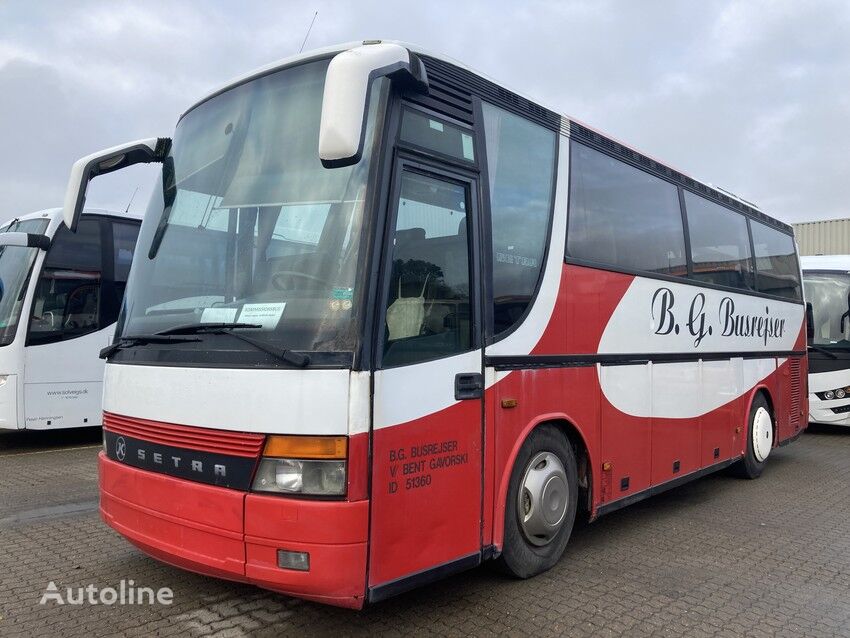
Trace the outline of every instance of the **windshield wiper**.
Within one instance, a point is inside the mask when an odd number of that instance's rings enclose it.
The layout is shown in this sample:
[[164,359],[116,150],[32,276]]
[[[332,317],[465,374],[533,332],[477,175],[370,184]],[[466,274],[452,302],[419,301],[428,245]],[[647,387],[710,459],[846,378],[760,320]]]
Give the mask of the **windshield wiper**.
[[188,324],[157,332],[156,335],[168,336],[175,335],[206,334],[222,334],[231,336],[251,345],[258,349],[279,359],[298,367],[306,367],[310,362],[310,356],[283,348],[279,348],[273,345],[234,331],[235,329],[256,328],[262,328],[260,324],[241,323],[235,322],[233,323],[216,323]]
[[100,350],[98,358],[107,359],[119,350],[131,347],[153,343],[174,343],[197,342],[202,341],[197,338],[153,334],[147,335],[144,334],[140,335],[132,335],[120,337],[118,341]]
[[809,344],[808,347],[807,345],[808,350],[814,351],[825,355],[833,359],[839,358],[834,353],[827,349]]

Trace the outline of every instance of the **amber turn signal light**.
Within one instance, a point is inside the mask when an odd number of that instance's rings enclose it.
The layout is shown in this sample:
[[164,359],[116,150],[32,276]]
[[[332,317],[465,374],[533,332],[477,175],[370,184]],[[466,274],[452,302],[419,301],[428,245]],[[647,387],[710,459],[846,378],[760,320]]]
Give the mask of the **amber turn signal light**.
[[347,455],[347,436],[305,436],[283,435],[272,435],[267,438],[263,454],[264,457],[275,457],[295,459],[345,459]]

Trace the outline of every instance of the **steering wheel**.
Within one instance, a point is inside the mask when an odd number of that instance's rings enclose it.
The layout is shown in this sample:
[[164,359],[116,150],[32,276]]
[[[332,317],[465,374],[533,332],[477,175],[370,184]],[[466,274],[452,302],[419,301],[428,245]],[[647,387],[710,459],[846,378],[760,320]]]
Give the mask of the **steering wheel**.
[[305,273],[296,271],[287,270],[277,272],[272,275],[271,280],[272,285],[278,290],[283,291],[290,290],[294,287],[286,284],[287,280],[298,279],[298,278],[323,285],[327,285],[327,281],[319,277]]

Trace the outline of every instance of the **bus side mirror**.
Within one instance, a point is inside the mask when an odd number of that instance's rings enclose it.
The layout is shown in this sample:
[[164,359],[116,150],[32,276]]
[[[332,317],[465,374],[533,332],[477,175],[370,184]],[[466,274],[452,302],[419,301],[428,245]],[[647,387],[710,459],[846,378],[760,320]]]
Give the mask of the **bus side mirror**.
[[425,67],[419,57],[399,44],[366,41],[363,45],[339,53],[331,61],[327,69],[323,95],[319,139],[319,158],[325,168],[343,167],[359,162],[364,148],[365,126],[371,82],[377,78],[385,76],[401,87],[421,92],[428,92],[428,82]]
[[809,341],[813,340],[815,335],[814,321],[813,310],[813,304],[810,302],[806,302],[805,306],[806,326],[806,334]]
[[122,169],[135,164],[143,163],[162,162],[167,155],[171,144],[170,138],[152,138],[127,143],[97,152],[77,160],[72,167],[66,192],[63,208],[64,223],[72,232],[76,232],[76,226],[84,207],[88,183],[94,177]]
[[6,232],[0,234],[0,247],[5,246],[33,247],[45,250],[49,249],[52,240],[47,236],[42,234],[34,234],[22,232]]

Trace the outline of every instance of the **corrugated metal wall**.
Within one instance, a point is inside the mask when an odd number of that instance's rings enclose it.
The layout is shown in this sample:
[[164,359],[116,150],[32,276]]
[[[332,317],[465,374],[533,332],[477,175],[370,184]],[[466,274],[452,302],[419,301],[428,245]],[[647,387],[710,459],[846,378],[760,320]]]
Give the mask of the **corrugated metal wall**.
[[830,220],[796,223],[793,226],[801,255],[823,255],[850,254],[850,219],[836,219]]

